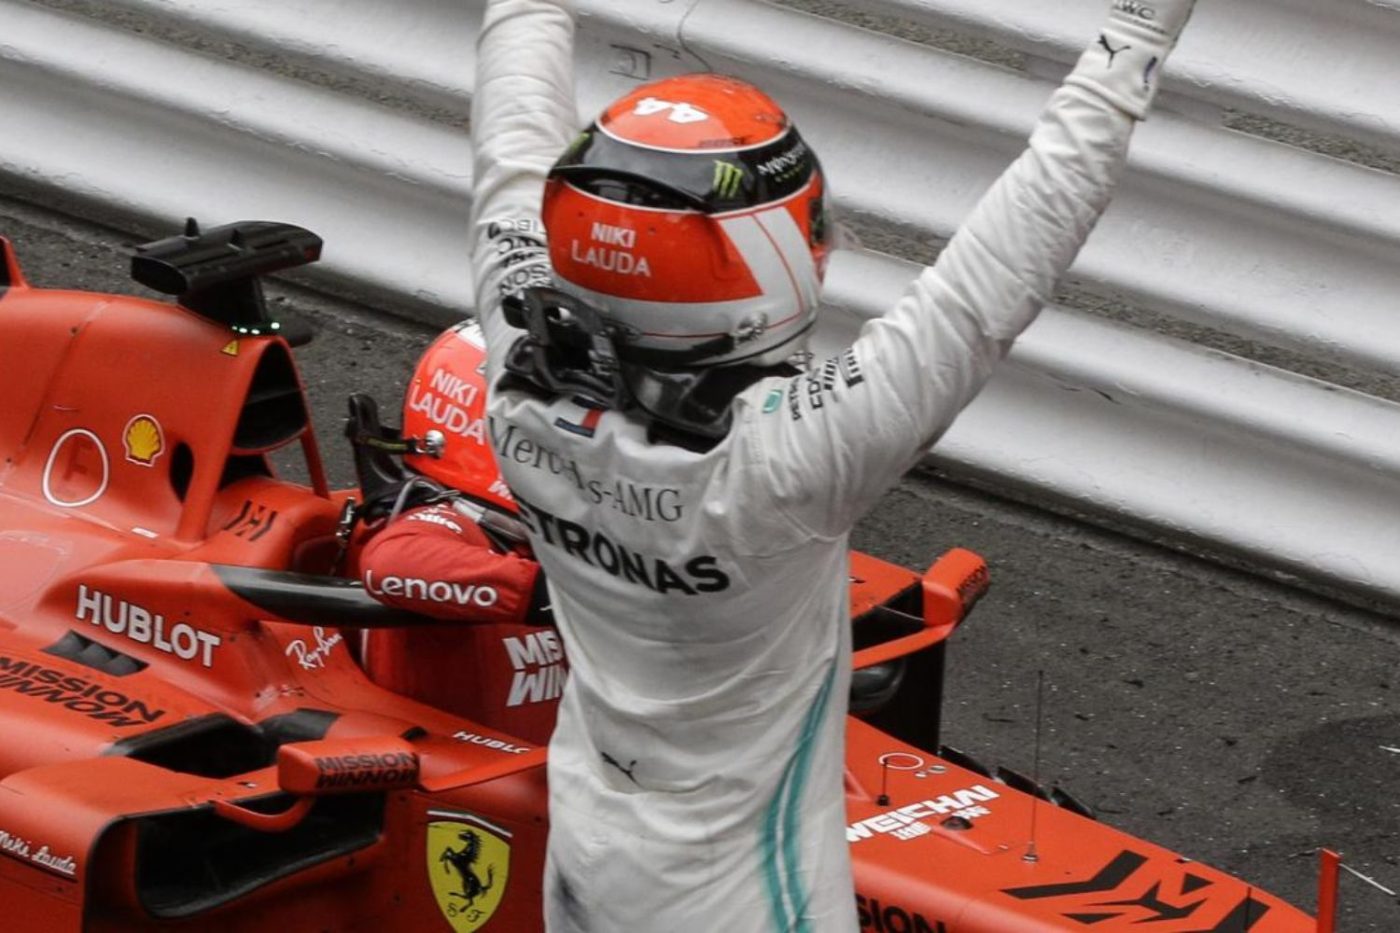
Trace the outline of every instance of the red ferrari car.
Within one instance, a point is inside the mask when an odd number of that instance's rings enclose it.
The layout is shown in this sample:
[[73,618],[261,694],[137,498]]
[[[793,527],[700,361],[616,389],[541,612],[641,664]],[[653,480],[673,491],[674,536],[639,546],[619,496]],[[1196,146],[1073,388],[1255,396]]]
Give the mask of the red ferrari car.
[[[538,931],[546,820],[543,749],[486,721],[471,721],[382,689],[366,677],[350,648],[361,629],[441,624],[379,605],[357,584],[335,576],[344,493],[328,489],[292,351],[264,310],[258,276],[316,259],[321,241],[297,227],[252,222],[174,237],[140,249],[132,268],[138,281],[178,297],[178,303],[28,287],[8,242],[0,240],[0,556],[0,927],[10,933],[145,930]],[[861,928],[879,933],[1009,933],[1070,930],[1223,933],[1315,930],[1314,919],[1238,880],[1095,821],[1067,795],[939,748],[938,725],[944,642],[986,585],[986,565],[973,553],[954,550],[920,575],[853,552],[850,594],[858,649],[849,728],[848,807]],[[310,484],[278,479],[267,455],[286,445],[301,445]]]

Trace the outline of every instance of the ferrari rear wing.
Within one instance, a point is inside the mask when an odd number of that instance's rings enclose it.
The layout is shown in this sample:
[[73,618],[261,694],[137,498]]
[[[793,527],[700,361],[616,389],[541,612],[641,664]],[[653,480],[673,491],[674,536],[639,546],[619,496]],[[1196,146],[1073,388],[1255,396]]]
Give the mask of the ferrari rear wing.
[[315,262],[320,258],[323,240],[305,228],[283,223],[246,221],[201,231],[194,218],[188,219],[184,234],[138,246],[132,261],[132,276],[137,282],[164,294],[178,296],[182,306],[212,321],[228,325],[238,334],[259,335],[280,330],[280,324],[269,317],[260,284],[261,276]]

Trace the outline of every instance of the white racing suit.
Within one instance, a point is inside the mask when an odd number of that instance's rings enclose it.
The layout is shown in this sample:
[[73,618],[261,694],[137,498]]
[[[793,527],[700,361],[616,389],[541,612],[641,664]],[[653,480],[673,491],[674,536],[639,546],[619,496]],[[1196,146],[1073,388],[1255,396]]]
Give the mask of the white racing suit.
[[[648,441],[647,424],[633,412],[590,413],[570,400],[496,389],[489,404],[493,446],[545,571],[572,669],[549,751],[550,837],[545,885],[547,927],[555,933],[854,931],[857,925],[844,823],[843,749],[850,657],[846,542],[850,528],[952,422],[1045,301],[1102,211],[1125,159],[1134,113],[1141,115],[1150,96],[1140,72],[1105,88],[1108,53],[1090,51],[1070,84],[1055,93],[1025,153],[992,188],[941,257],[885,316],[867,324],[852,347],[799,377],[764,379],[736,397],[729,435],[706,453]],[[559,0],[494,0],[482,35],[473,116],[476,173],[472,236],[477,305],[489,344],[492,386],[516,337],[499,310],[503,294],[551,281],[539,213],[544,175],[577,131],[571,82],[572,22]]]

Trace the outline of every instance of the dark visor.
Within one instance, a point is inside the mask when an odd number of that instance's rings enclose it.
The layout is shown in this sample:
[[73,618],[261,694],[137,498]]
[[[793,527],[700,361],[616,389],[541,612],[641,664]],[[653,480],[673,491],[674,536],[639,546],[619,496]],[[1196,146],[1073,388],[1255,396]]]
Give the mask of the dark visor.
[[721,213],[776,202],[800,191],[820,167],[815,156],[793,127],[773,142],[750,150],[674,152],[652,149],[619,140],[605,134],[595,124],[582,134],[552,169],[551,177],[561,178],[595,196],[625,204],[651,208]]

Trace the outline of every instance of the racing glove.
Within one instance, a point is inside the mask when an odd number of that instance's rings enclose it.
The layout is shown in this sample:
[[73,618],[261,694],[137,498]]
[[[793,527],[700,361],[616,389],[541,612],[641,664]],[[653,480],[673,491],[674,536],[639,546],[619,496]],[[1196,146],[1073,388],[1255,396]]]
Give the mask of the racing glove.
[[1096,92],[1139,120],[1145,119],[1157,89],[1162,66],[1185,26],[1195,5],[1195,0],[1113,0],[1112,9],[1097,41],[1085,51],[1067,82]]

